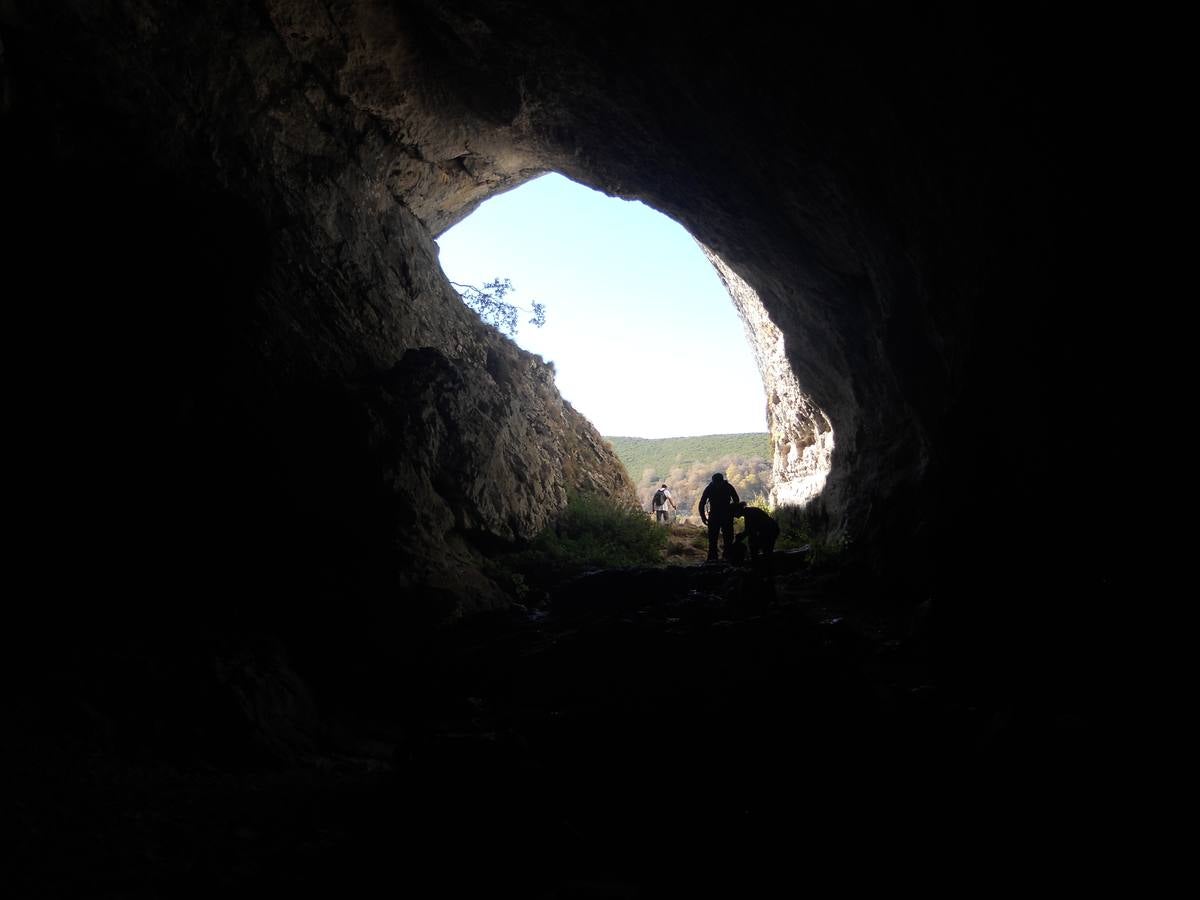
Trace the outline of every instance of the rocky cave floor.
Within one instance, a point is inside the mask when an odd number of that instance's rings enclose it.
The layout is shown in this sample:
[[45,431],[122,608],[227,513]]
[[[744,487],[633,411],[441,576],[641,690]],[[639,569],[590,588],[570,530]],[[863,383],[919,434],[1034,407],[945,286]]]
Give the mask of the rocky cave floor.
[[930,669],[928,624],[920,614],[892,613],[863,601],[840,575],[813,573],[796,553],[782,554],[774,579],[722,564],[600,571],[575,579],[544,609],[491,614],[445,630],[378,692],[397,699],[373,717],[347,714],[314,751],[288,764],[234,766],[91,760],[85,776],[70,779],[47,761],[38,783],[14,795],[23,896],[277,896],[314,891],[354,897],[383,888],[416,896],[451,896],[503,888],[536,897],[692,896],[713,889],[728,895],[758,895],[754,882],[783,875],[799,884],[840,872],[887,874],[896,858],[946,849],[968,806],[1007,787],[981,776],[1004,715],[938,689]]

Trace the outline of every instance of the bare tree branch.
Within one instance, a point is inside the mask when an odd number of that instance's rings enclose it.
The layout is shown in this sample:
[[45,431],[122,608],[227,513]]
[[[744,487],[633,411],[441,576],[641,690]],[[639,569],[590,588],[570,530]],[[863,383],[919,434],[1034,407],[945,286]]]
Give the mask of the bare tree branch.
[[473,285],[450,282],[468,306],[477,312],[484,322],[493,326],[510,337],[514,337],[518,327],[518,317],[521,312],[530,313],[532,317],[526,321],[536,327],[542,327],[547,319],[544,305],[533,300],[530,307],[523,307],[504,301],[505,296],[514,291],[510,278],[497,278],[484,284],[482,288]]

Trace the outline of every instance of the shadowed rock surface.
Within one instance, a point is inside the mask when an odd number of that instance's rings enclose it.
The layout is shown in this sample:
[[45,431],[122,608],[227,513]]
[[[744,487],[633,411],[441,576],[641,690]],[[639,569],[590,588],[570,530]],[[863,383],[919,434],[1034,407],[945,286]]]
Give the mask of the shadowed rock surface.
[[[84,744],[82,761],[42,755],[12,798],[18,826],[18,884],[33,896],[206,896],[229,892],[398,891],[450,895],[484,890],[542,897],[681,897],[715,893],[760,896],[854,882],[882,887],[914,865],[930,883],[951,885],[1002,856],[1009,867],[993,877],[1003,881],[1032,866],[1081,878],[1115,794],[1095,791],[1086,728],[1070,718],[1048,722],[941,687],[929,666],[929,616],[880,608],[843,576],[795,570],[772,581],[719,565],[602,571],[560,586],[548,611],[487,613],[440,633],[407,655],[372,661],[369,691],[350,706],[327,707],[324,727],[284,765],[241,753],[231,758],[188,736],[186,758],[156,755],[121,761]],[[991,842],[1012,826],[1020,829],[1018,860]]]
[[[1073,139],[1090,22],[958,3],[744,5],[719,16],[684,14],[677,5],[547,4],[492,0],[36,3],[0,2],[0,147],[6,309],[13,341],[12,466],[22,535],[11,551],[24,568],[8,628],[18,649],[25,819],[36,884],[61,856],[80,860],[67,879],[113,867],[103,891],[151,893],[200,871],[202,885],[304,883],[306,859],[322,879],[402,846],[429,860],[488,842],[462,834],[469,821],[519,859],[519,829],[495,811],[528,802],[517,821],[566,862],[544,890],[587,892],[600,858],[625,860],[668,832],[672,848],[753,855],[767,829],[733,824],[768,808],[784,817],[811,796],[847,830],[857,809],[891,810],[885,786],[905,785],[899,809],[914,809],[962,776],[987,798],[1009,783],[1054,784],[1082,742],[1075,732],[1113,716],[1122,677],[1107,653],[1114,590],[1093,428],[1113,414],[1104,326],[1060,263],[1075,212],[1069,177],[1086,158]],[[945,702],[925,703],[925,674],[882,701],[854,642],[829,645],[798,608],[751,623],[730,615],[677,632],[666,614],[646,630],[611,609],[521,670],[536,622],[471,645],[471,624],[520,613],[489,573],[491,561],[539,532],[578,487],[629,498],[633,487],[600,436],[557,394],[549,368],[480,323],[444,280],[433,238],[491,195],[550,169],[677,219],[756,295],[770,366],[795,378],[768,393],[780,477],[809,478],[791,465],[834,433],[822,505],[852,547],[846,609],[872,607],[881,621],[929,620],[911,654]],[[448,716],[470,696],[509,720],[536,709],[519,740],[456,738],[407,720]],[[630,609],[650,608],[695,575],[607,575]],[[381,800],[373,781],[402,746],[429,763]],[[683,591],[686,610],[741,603],[742,581]],[[611,864],[600,880],[664,889],[652,867]],[[722,659],[749,667],[744,691],[710,675]],[[871,773],[846,797],[828,771]],[[503,776],[536,770],[532,800]],[[792,820],[787,839],[832,831]],[[109,829],[119,853],[85,836]],[[277,783],[279,804],[250,799]]]

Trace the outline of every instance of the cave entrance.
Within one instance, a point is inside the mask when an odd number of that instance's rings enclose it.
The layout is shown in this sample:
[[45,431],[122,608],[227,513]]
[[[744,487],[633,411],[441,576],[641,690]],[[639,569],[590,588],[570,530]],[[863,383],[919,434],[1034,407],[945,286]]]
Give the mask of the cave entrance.
[[[554,364],[559,392],[615,445],[646,504],[659,482],[689,483],[707,479],[717,465],[740,483],[747,499],[769,496],[772,461],[764,385],[748,328],[731,302],[727,285],[704,250],[677,222],[641,203],[609,197],[552,172],[493,198],[438,238],[442,267],[452,284],[481,288],[498,278],[511,280],[513,291],[503,299],[518,307],[517,328],[509,333],[520,346]],[[630,440],[700,439],[705,441],[658,444],[655,454],[629,455]],[[545,324],[539,327],[530,322],[534,302],[545,306]],[[677,466],[662,462],[664,450],[679,458]],[[705,457],[689,466],[689,455]]]

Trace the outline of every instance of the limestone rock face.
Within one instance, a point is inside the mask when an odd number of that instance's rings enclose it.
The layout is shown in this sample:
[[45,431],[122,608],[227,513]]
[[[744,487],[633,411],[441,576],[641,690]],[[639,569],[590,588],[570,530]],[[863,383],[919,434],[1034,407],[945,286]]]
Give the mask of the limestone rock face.
[[[806,506],[818,498],[837,509],[843,508],[834,487],[829,484],[834,437],[829,419],[801,389],[788,361],[782,333],[771,321],[753,288],[711,251],[702,247],[725,285],[743,322],[763,380],[767,398],[767,416],[773,454],[773,478],[770,501],[773,506]],[[845,522],[840,522],[838,530],[845,530]]]
[[386,502],[394,511],[397,567],[403,583],[424,580],[460,596],[467,611],[504,603],[506,598],[475,572],[479,564],[478,549],[532,539],[566,503],[568,491],[574,488],[628,501],[633,487],[609,445],[555,390],[549,365],[481,328],[480,342],[487,352],[478,365],[465,365],[432,348],[409,349],[394,367],[351,388],[369,449],[381,471]]
[[[103,436],[90,453],[112,486],[112,541],[151,549],[132,596],[145,596],[183,571],[199,605],[213,589],[261,606],[260,590],[354,597],[359,604],[433,609],[435,618],[506,602],[481,570],[482,551],[532,538],[564,507],[569,489],[588,489],[635,504],[633,488],[615,455],[593,427],[558,396],[550,367],[483,323],[462,302],[441,271],[430,231],[483,196],[523,176],[466,175],[511,165],[509,150],[484,165],[449,154],[470,136],[471,111],[456,107],[453,90],[419,65],[427,54],[388,4],[352,4],[340,25],[319,3],[216,4],[199,14],[187,4],[117,4],[102,18],[80,8],[5,5],[6,175],[23,179],[6,197],[10,247],[34,272],[51,270],[55,236],[72,233],[72,262],[27,311],[71,304],[60,351],[105,399],[80,400],[76,427]],[[92,552],[104,558],[114,550],[101,539]]]

